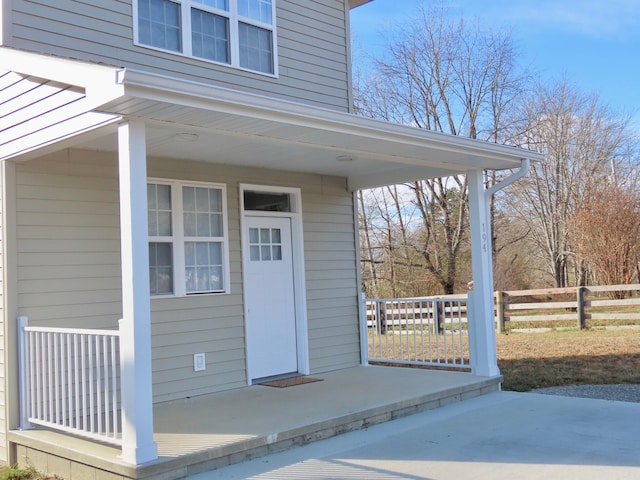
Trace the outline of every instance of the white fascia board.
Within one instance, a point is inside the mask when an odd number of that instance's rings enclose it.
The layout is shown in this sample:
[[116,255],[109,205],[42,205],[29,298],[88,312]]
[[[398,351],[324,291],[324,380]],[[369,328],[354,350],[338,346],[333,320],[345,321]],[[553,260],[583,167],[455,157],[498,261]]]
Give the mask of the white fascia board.
[[196,108],[205,109],[302,126],[328,131],[361,136],[367,138],[395,142],[476,157],[491,158],[512,164],[514,168],[519,167],[523,159],[542,160],[544,155],[523,149],[390,123],[358,116],[351,114],[235,90],[176,78],[127,69],[118,71],[118,82],[124,86],[125,95],[134,98],[143,98]]
[[83,61],[13,49],[6,47],[0,47],[0,64],[3,68],[23,75],[27,75],[68,85],[82,88],[88,101],[88,110],[96,106],[123,95],[123,89],[117,82],[117,76],[121,68],[95,64]]

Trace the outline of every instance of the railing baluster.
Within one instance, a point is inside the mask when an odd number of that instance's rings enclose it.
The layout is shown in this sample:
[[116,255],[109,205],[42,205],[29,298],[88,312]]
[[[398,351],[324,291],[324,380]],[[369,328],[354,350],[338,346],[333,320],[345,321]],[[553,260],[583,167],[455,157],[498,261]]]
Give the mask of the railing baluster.
[[413,335],[412,333],[413,347],[413,354],[414,360],[418,360],[417,349],[417,340],[416,317],[416,303],[417,302],[413,301],[411,302],[412,308],[412,327]]
[[95,422],[94,393],[94,368],[93,343],[89,337],[87,342],[88,358],[88,380],[89,396],[88,400],[89,406],[89,431],[94,434],[95,430]]
[[36,383],[35,388],[36,390],[35,395],[37,403],[37,418],[42,418],[43,413],[42,390],[42,359],[41,361],[42,353],[42,349],[41,338],[43,334],[35,331],[35,341],[36,345],[35,352]]
[[116,352],[116,337],[112,336],[111,339],[111,368],[112,390],[112,407],[113,435],[116,439],[119,431],[118,428],[117,416],[118,408],[117,375]]
[[424,363],[425,357],[425,352],[424,329],[425,329],[424,322],[424,304],[421,300],[419,303],[420,325],[420,338],[421,354],[420,358]]
[[62,390],[66,399],[63,403],[62,414],[62,424],[67,426],[67,420],[70,416],[68,410],[71,401],[70,390],[70,375],[71,371],[69,367],[70,351],[70,335],[68,334],[61,337],[65,339],[64,346],[65,351],[61,358],[63,365],[61,366],[62,370]]
[[84,431],[88,431],[87,422],[87,380],[88,374],[86,366],[86,354],[85,335],[80,336],[81,344],[81,388],[82,413],[81,417],[82,423],[81,429]]
[[[28,347],[28,355],[30,364],[29,373],[29,381],[33,388],[31,388],[30,397],[31,406],[30,407],[30,414],[26,417],[33,416],[34,412],[37,412],[37,387],[38,383],[37,378],[40,369],[37,367],[36,354],[39,350],[35,345],[37,332],[26,332],[28,340],[27,349]],[[25,388],[29,388],[26,385]]]
[[109,407],[109,380],[108,363],[107,338],[104,336],[101,337],[102,343],[103,365],[103,386],[104,404],[104,408],[102,413],[104,426],[104,434],[108,437],[110,432],[109,417],[110,408]]
[[75,411],[73,416],[74,420],[73,427],[79,429],[80,429],[80,386],[80,376],[79,345],[78,343],[79,337],[78,333],[73,335],[74,345],[74,385],[75,407]]
[[54,412],[53,423],[59,423],[60,421],[60,376],[59,372],[60,368],[59,349],[59,335],[53,335],[52,338],[53,342],[54,370]]
[[94,339],[95,343],[95,365],[96,375],[95,379],[96,405],[96,411],[95,415],[96,419],[96,428],[95,432],[102,433],[102,401],[101,368],[101,354],[99,338],[97,335]]
[[53,373],[52,368],[52,359],[51,338],[52,334],[47,332],[46,339],[46,350],[48,371],[46,377],[47,380],[46,385],[46,390],[48,406],[48,415],[47,420],[52,422],[53,416],[53,402],[51,397],[52,393],[52,377]]
[[427,306],[428,332],[429,358],[429,362],[433,362],[433,330],[433,307],[432,302],[428,301],[426,302]]

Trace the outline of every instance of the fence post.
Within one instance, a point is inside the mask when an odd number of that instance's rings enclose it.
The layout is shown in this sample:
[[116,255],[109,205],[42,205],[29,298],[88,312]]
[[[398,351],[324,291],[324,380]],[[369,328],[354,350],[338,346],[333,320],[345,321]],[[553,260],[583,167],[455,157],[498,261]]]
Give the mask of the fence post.
[[500,291],[495,291],[496,305],[497,327],[498,333],[503,333],[505,329],[504,310],[504,292]]
[[24,430],[32,428],[29,420],[30,413],[29,408],[30,401],[29,382],[29,370],[27,344],[27,337],[25,329],[28,325],[28,316],[17,316],[18,338],[18,369],[19,373],[18,378],[19,408],[19,429]]
[[578,328],[582,329],[586,328],[585,301],[586,287],[580,285],[577,289],[577,310]]

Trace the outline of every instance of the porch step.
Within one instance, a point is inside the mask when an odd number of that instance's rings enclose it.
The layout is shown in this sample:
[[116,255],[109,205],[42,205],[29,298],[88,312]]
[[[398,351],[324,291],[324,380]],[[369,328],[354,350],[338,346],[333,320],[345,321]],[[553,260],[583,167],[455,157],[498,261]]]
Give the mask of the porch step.
[[[116,449],[56,433],[37,430],[11,433],[11,441],[17,445],[20,463],[31,460],[31,465],[70,480],[94,478],[114,480],[137,479],[173,480],[299,446],[373,425],[499,390],[501,378],[477,377],[467,373],[386,367],[361,367],[315,375],[323,381],[282,388],[256,386],[155,405],[154,411],[154,430],[160,459],[135,468],[120,461]],[[94,469],[97,473],[88,477],[88,469]]]

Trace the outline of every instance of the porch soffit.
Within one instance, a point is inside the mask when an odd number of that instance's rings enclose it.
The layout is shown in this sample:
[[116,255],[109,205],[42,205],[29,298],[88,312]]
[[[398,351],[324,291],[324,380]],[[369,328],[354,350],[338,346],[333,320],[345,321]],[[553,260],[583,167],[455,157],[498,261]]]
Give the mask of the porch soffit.
[[[470,169],[501,169],[519,168],[524,158],[539,160],[541,155],[523,150],[369,119],[349,114],[197,83],[123,69],[119,80],[124,87],[124,95],[101,106],[99,111],[124,117],[144,119],[147,123],[147,154],[234,164],[248,167],[269,168],[347,177],[352,190],[421,179],[460,174]],[[197,142],[176,142],[176,133],[197,134]]]
[[10,70],[0,70],[0,103],[2,107],[0,118],[0,160],[34,150],[65,138],[69,138],[101,126],[114,120],[114,116],[92,111],[91,102],[84,89],[71,85],[18,73]]
[[[41,94],[30,109],[16,108],[13,120],[6,115],[0,119],[0,158],[18,157],[27,159],[47,151],[71,147],[117,151],[116,124],[124,118],[143,119],[147,125],[147,155],[274,169],[346,177],[352,190],[420,179],[460,174],[470,169],[506,169],[519,167],[524,158],[539,160],[540,156],[532,152],[378,121],[349,114],[158,75],[9,50],[9,59],[19,67],[0,72],[10,88],[0,90],[0,101],[20,102],[44,88],[53,88],[59,101],[53,109],[46,107],[51,98]],[[183,142],[177,140],[184,132],[197,135],[197,141]],[[7,50],[0,46],[0,61],[7,59]],[[18,121],[21,114],[27,121]]]
[[0,116],[0,160],[17,156],[94,129],[117,120],[115,116],[94,111],[95,107],[121,94],[122,87],[115,83],[117,68],[32,53],[0,46],[0,104],[2,108]]

